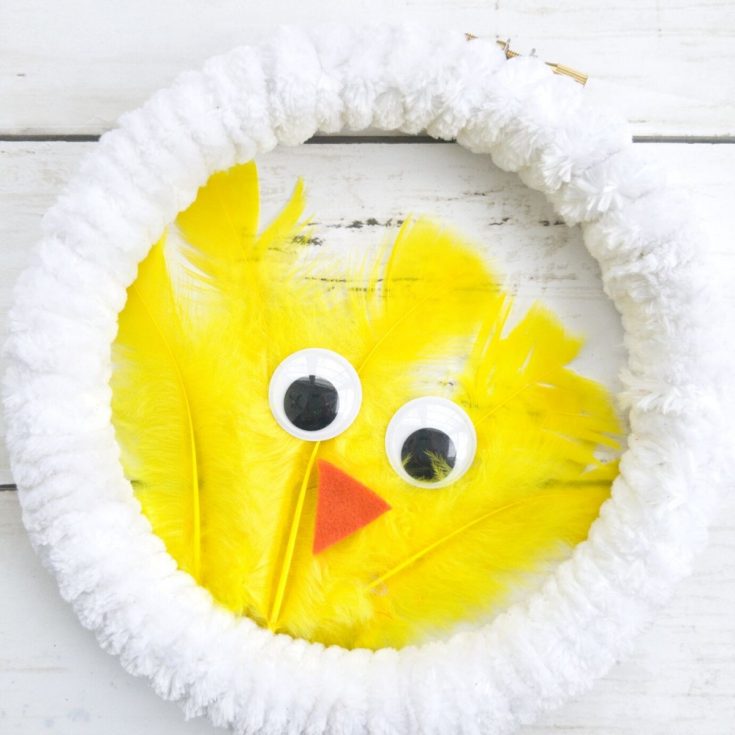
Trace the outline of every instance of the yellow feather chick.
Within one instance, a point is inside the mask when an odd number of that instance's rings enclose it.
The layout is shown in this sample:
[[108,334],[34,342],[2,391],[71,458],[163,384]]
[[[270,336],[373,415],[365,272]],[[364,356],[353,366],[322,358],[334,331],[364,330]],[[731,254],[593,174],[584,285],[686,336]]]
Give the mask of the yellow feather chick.
[[[335,262],[308,245],[310,226],[303,218],[304,190],[300,181],[282,211],[266,229],[259,230],[259,190],[254,162],[214,174],[141,265],[122,312],[113,349],[112,412],[123,465],[144,513],[178,564],[224,606],[273,630],[320,643],[373,649],[417,643],[487,619],[586,537],[616,474],[619,425],[607,391],[567,367],[582,347],[547,309],[535,305],[510,327],[511,300],[484,259],[458,235],[428,220],[407,220],[392,241],[352,262]],[[273,394],[271,378],[299,350],[329,350],[351,365],[362,395],[358,413],[336,436],[312,442],[309,428],[291,432],[282,414],[289,395]],[[463,468],[460,441],[447,426],[427,425],[410,436],[392,459],[384,437],[408,403],[422,397],[466,421],[476,449],[465,443]],[[339,392],[328,380],[316,391],[313,375],[295,397],[324,413],[325,426],[339,414]]]

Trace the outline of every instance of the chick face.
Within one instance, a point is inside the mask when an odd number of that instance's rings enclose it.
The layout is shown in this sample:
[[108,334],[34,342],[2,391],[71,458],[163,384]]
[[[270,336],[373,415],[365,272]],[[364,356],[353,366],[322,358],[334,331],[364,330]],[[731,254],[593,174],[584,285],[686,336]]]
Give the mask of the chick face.
[[374,648],[420,642],[488,617],[536,573],[565,556],[585,536],[616,474],[616,464],[598,458],[603,445],[615,450],[619,426],[605,390],[566,367],[581,347],[546,309],[536,305],[509,327],[512,303],[487,263],[458,235],[428,220],[407,220],[393,239],[357,262],[327,263],[301,246],[309,227],[302,224],[303,190],[301,184],[272,225],[259,232],[257,176],[253,163],[213,176],[144,263],[130,291],[114,347],[113,414],[124,469],[153,528],[177,562],[222,605],[270,629],[324,644]]

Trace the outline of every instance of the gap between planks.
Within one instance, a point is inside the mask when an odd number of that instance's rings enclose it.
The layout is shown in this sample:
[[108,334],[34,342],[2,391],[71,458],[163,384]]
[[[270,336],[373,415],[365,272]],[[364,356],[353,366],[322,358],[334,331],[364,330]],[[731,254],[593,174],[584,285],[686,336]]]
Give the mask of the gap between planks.
[[[305,144],[424,144],[428,143],[439,144],[452,144],[457,141],[436,139],[426,135],[319,135],[306,140]],[[735,136],[659,135],[639,135],[632,138],[634,143],[691,144],[735,144]],[[101,136],[96,134],[0,134],[0,142],[64,142],[77,143],[98,142]]]

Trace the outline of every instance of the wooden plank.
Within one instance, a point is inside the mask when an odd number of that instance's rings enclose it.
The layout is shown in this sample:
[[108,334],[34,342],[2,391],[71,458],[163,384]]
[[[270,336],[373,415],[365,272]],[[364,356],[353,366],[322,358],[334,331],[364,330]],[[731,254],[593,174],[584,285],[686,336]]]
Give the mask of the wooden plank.
[[433,26],[513,39],[514,48],[527,54],[535,47],[542,58],[567,64],[591,74],[590,93],[611,97],[626,112],[637,134],[653,136],[668,135],[735,136],[735,43],[735,6],[728,0],[703,0],[695,4],[686,1],[626,0],[612,4],[594,0],[550,4],[545,0],[488,3],[471,0],[425,2],[417,15],[414,0],[376,0],[362,9],[339,0],[289,0],[279,3],[244,3],[234,0],[210,3],[199,0],[136,0],[106,5],[103,12],[94,0],[68,0],[51,4],[44,0],[4,0],[0,9],[0,135],[95,134],[108,129],[123,111],[138,106],[157,88],[169,83],[178,71],[199,66],[206,58],[240,44],[254,42],[282,23],[313,24],[323,19],[353,23],[414,21]]
[[[350,145],[320,144],[276,151],[260,161],[265,221],[283,201],[298,175],[304,176],[308,191],[308,209],[314,216],[319,237],[325,248],[363,248],[381,241],[409,213],[429,213],[455,226],[483,246],[497,264],[522,306],[539,297],[553,307],[571,328],[587,336],[588,344],[579,362],[580,369],[616,388],[616,374],[623,358],[619,321],[612,307],[601,291],[596,265],[584,250],[578,230],[559,224],[543,197],[526,189],[515,177],[492,168],[485,157],[474,156],[451,144],[384,145],[380,144]],[[0,239],[4,249],[0,264],[0,338],[4,333],[13,284],[39,234],[39,220],[91,144],[67,143],[2,143],[0,148],[3,176],[0,180]],[[717,246],[718,267],[725,277],[735,278],[735,256],[729,244],[735,227],[735,213],[731,206],[735,193],[731,172],[735,163],[735,146],[650,144],[655,152],[684,174],[688,184],[697,195]],[[12,482],[2,438],[3,430],[0,416],[0,484]]]
[[[32,552],[21,523],[16,493],[0,493],[0,554],[5,602],[0,608],[0,731],[7,735],[35,735],[45,731],[67,735],[126,735],[143,732],[159,735],[214,735],[221,732],[200,719],[185,724],[177,706],[161,701],[142,680],[125,674],[115,659],[101,652],[90,632],[83,630]],[[735,602],[735,504],[731,504],[720,514],[709,549],[699,558],[695,574],[678,588],[672,601],[640,639],[633,655],[615,668],[588,693],[522,731],[521,735],[723,735],[735,720],[735,616],[731,615]]]

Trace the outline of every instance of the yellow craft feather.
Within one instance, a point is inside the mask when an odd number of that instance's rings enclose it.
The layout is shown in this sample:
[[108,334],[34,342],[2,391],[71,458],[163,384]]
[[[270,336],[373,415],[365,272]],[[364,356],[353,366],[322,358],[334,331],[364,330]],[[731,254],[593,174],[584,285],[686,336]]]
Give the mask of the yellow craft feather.
[[[124,364],[124,369],[116,369],[113,374],[113,412],[117,417],[124,411],[124,420],[116,422],[117,435],[122,451],[122,461],[152,524],[182,568],[198,579],[200,575],[201,551],[200,490],[198,448],[195,436],[190,378],[187,374],[184,345],[186,337],[178,318],[163,255],[164,237],[152,249],[135,283],[129,288],[126,306],[119,318],[118,337],[114,348],[116,365]],[[154,390],[143,389],[149,381]],[[167,418],[165,424],[156,419],[162,416]]]
[[[581,346],[544,307],[534,306],[510,329],[507,321],[513,305],[483,258],[456,234],[425,219],[407,220],[394,238],[356,262],[333,262],[307,243],[302,183],[272,224],[260,231],[257,172],[252,162],[214,175],[172,227],[168,242],[155,245],[129,292],[114,348],[113,416],[124,467],[144,511],[174,559],[223,605],[274,630],[328,644],[375,648],[418,642],[488,617],[529,584],[533,575],[564,558],[586,536],[617,472],[616,463],[602,458],[617,450],[618,423],[607,391],[568,368]],[[268,403],[268,384],[273,370],[288,355],[307,346],[336,350],[355,366],[364,389],[360,415],[346,431],[328,442],[306,443],[290,435],[275,422]],[[443,395],[465,408],[476,428],[479,446],[473,466],[458,482],[441,489],[413,488],[394,472],[385,454],[384,438],[389,419],[405,402],[422,395]],[[368,487],[391,505],[391,511],[316,556],[313,552],[318,460],[325,460]]]

